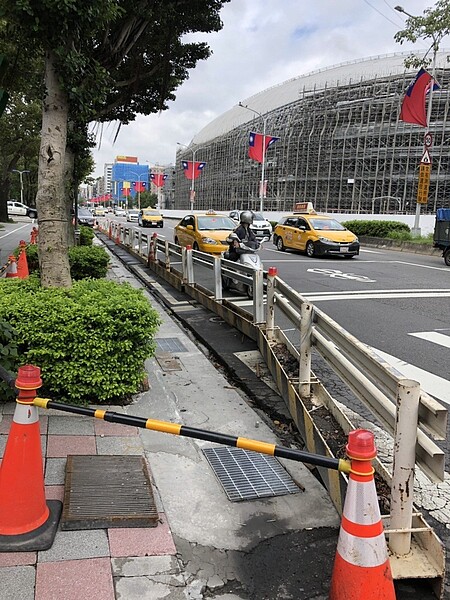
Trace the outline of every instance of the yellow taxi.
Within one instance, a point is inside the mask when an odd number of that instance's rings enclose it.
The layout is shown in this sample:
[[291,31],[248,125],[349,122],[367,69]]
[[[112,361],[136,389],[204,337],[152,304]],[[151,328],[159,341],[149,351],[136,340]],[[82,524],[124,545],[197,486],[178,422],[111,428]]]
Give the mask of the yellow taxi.
[[174,228],[174,242],[183,247],[190,246],[195,250],[213,254],[219,254],[228,249],[229,245],[225,240],[232,231],[236,228],[236,224],[230,217],[210,211],[206,213],[186,215]]
[[327,255],[336,255],[351,258],[359,253],[360,245],[357,236],[340,224],[337,220],[330,216],[317,214],[313,208],[312,203],[296,203],[294,213],[283,217],[275,227],[273,235],[273,243],[280,252],[289,249],[299,250],[305,252],[307,256],[311,257]]
[[145,208],[140,210],[138,218],[138,225],[144,227],[152,226],[159,227],[163,228],[163,218],[159,210],[152,208]]

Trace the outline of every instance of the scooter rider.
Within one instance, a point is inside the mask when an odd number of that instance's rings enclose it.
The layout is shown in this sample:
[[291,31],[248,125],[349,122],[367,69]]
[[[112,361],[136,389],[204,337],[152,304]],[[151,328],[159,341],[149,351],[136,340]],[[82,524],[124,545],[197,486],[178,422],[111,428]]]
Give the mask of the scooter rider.
[[237,261],[240,254],[245,253],[245,249],[240,248],[240,243],[242,242],[250,248],[257,249],[259,248],[259,243],[254,233],[250,227],[253,221],[253,216],[252,212],[247,210],[242,212],[240,215],[240,224],[228,238],[227,240],[230,245],[226,258],[233,261]]

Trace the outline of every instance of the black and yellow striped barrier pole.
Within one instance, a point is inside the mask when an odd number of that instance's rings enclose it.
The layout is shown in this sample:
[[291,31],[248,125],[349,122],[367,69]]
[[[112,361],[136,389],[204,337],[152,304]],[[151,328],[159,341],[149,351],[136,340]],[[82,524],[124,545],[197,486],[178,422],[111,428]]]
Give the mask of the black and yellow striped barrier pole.
[[169,422],[121,414],[106,410],[87,408],[65,404],[42,398],[36,397],[33,402],[34,406],[45,409],[55,409],[76,414],[97,418],[109,422],[122,424],[160,432],[183,436],[208,441],[296,461],[335,470],[346,473],[350,473],[350,462],[345,460],[323,456],[256,440],[209,431]]

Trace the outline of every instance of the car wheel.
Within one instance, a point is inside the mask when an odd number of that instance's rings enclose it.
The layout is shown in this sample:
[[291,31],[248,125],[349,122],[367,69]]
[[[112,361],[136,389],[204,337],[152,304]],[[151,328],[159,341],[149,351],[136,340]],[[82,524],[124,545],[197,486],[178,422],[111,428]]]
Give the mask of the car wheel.
[[277,250],[282,251],[286,250],[285,249],[284,242],[283,244],[283,239],[280,237],[278,237],[276,241],[276,246]]
[[199,247],[197,243],[198,242],[194,242],[193,246],[193,250],[199,251]]
[[306,245],[306,255],[311,258],[313,258],[315,255],[315,249],[314,244],[312,241],[308,241]]
[[353,258],[354,255],[350,254],[351,255],[344,255],[344,258],[348,260]]
[[29,218],[33,219],[37,218],[37,212],[35,211],[29,211],[28,214]]
[[222,276],[222,289],[225,290],[229,290],[230,286],[230,281],[228,277]]
[[163,222],[160,222],[159,227],[162,228],[163,228]]
[[248,285],[246,290],[247,296],[249,299],[253,299],[253,287],[252,285]]
[[450,249],[447,249],[444,254],[444,263],[447,265],[445,266],[450,266]]
[[179,242],[178,238],[176,237],[175,236],[174,242],[176,245],[180,245]]

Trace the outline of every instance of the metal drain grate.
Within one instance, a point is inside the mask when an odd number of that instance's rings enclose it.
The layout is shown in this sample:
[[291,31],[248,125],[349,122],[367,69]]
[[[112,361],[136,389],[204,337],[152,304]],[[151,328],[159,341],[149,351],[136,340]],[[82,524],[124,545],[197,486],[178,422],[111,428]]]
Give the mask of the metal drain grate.
[[61,524],[61,530],[77,530],[120,527],[155,527],[158,522],[158,516],[146,463],[142,456],[111,456],[107,455],[83,456],[67,456],[64,502]]
[[165,352],[188,352],[187,348],[183,344],[178,338],[156,338],[155,341],[158,349]]
[[223,487],[228,498],[232,502],[297,493],[301,491],[276,458],[254,452],[232,447],[221,447],[217,448],[209,448],[202,450]]

